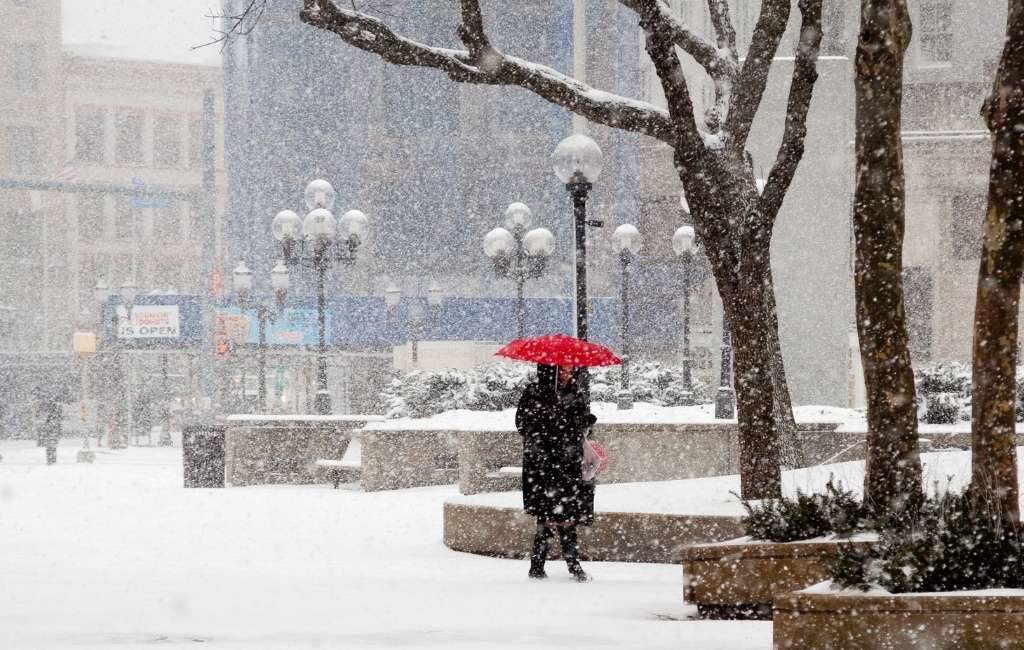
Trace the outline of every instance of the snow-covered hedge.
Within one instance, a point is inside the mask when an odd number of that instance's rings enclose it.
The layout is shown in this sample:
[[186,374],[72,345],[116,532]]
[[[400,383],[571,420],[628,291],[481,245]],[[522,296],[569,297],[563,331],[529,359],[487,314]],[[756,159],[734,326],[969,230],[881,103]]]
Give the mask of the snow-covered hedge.
[[[534,367],[526,364],[496,363],[485,364],[466,370],[420,370],[397,376],[383,389],[381,396],[381,409],[389,418],[412,417],[426,417],[449,410],[464,409],[483,411],[497,411],[515,406],[524,387],[532,379]],[[635,363],[630,372],[631,386],[636,401],[672,406],[682,404],[682,368],[653,362]],[[620,383],[620,368],[595,368],[591,372],[591,397],[593,401],[614,402]],[[710,402],[710,391],[704,383],[694,380],[693,386],[695,404]]]

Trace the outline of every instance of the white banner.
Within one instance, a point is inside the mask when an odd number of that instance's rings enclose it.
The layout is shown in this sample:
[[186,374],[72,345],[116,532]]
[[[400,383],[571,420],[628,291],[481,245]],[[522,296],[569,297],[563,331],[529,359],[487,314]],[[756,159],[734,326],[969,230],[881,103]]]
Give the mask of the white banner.
[[119,320],[119,326],[118,337],[122,339],[167,338],[178,338],[180,334],[180,314],[178,305],[136,305],[132,308],[130,321],[122,316]]

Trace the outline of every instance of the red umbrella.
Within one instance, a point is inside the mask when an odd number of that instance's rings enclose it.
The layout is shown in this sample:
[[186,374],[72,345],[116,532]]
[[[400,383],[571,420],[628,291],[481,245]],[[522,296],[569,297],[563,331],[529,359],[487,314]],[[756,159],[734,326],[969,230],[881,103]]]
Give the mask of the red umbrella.
[[590,367],[616,365],[621,364],[621,360],[607,347],[558,333],[514,340],[499,350],[496,355],[518,360],[550,365],[581,366]]

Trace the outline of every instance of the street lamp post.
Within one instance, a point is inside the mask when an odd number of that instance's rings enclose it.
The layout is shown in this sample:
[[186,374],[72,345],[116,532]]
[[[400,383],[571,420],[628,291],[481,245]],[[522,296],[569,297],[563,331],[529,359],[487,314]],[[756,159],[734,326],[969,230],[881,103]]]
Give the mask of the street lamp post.
[[630,360],[630,316],[629,305],[630,265],[642,247],[642,241],[641,236],[637,228],[631,224],[622,224],[616,228],[612,236],[613,248],[619,253],[621,268],[621,293],[620,297],[621,307],[621,387],[617,394],[617,405],[620,410],[632,409],[633,404],[633,398],[630,386],[629,368]]
[[[602,153],[600,147],[588,136],[578,133],[561,140],[552,154],[552,163],[556,176],[564,183],[572,199],[574,220],[576,337],[583,340],[588,340],[588,310],[586,254],[586,226],[600,227],[604,224],[599,220],[588,220],[586,216],[586,205],[587,197],[602,169]],[[581,388],[588,403],[590,394],[589,375],[585,368],[580,374]]]
[[500,277],[510,277],[516,284],[516,316],[517,338],[523,338],[525,327],[524,286],[526,279],[537,278],[543,276],[547,260],[554,249],[554,237],[548,229],[538,228],[526,231],[530,224],[532,213],[527,205],[517,202],[509,205],[505,213],[505,227],[496,228],[487,233],[484,239],[484,252],[493,262],[495,273]]
[[[98,305],[99,327],[103,330],[103,310],[112,297],[119,297],[118,304],[111,304],[110,322],[112,326],[112,336],[109,342],[111,354],[105,355],[104,369],[109,372],[112,366],[117,374],[116,381],[119,386],[124,386],[124,373],[122,368],[121,347],[119,342],[122,310],[125,312],[123,318],[130,320],[133,304],[138,294],[138,289],[132,279],[125,279],[118,294],[110,288],[104,279],[100,277],[94,289],[94,297]],[[111,449],[124,448],[127,444],[127,435],[123,436],[117,430],[118,422],[113,423],[115,430],[109,432],[108,444]],[[108,415],[116,420],[116,408],[112,400],[107,407]],[[129,394],[128,425],[130,431],[132,424],[131,397]]]
[[672,239],[673,248],[683,264],[683,294],[682,298],[683,310],[683,383],[680,399],[681,405],[690,405],[694,404],[692,385],[692,364],[690,344],[690,295],[692,280],[692,263],[696,251],[695,238],[695,232],[693,226],[681,226],[675,232]]
[[731,331],[730,324],[723,310],[722,327],[720,385],[717,390],[715,405],[715,419],[732,419],[735,415],[735,394],[732,386],[731,371]]
[[276,310],[262,300],[256,300],[253,306],[251,299],[253,282],[253,274],[241,260],[233,272],[233,282],[240,308],[244,312],[254,306],[257,312],[258,332],[258,413],[266,413],[266,391],[267,321],[274,323],[284,307],[284,303],[290,283],[289,271],[282,260],[271,270],[271,286],[275,295]]
[[565,184],[573,202],[575,253],[575,268],[576,336],[585,341],[588,337],[587,327],[588,317],[586,251],[586,226],[600,227],[604,224],[599,220],[587,220],[586,215],[586,205],[587,197],[602,169],[602,152],[598,145],[588,136],[581,134],[575,134],[562,140],[558,145],[552,155],[552,163],[556,176]]
[[[406,325],[411,345],[411,363],[414,368],[418,366],[418,344],[423,326],[426,320],[422,303],[417,300],[410,304],[406,313]],[[430,308],[430,322],[436,323],[444,297],[442,289],[436,282],[432,282],[427,292],[427,301]],[[384,293],[385,303],[389,318],[394,318],[401,300],[401,291],[393,282],[388,284]]]
[[317,389],[314,405],[316,413],[323,415],[330,414],[331,404],[327,373],[325,275],[332,263],[351,264],[355,262],[357,250],[365,237],[367,229],[367,216],[358,210],[348,210],[341,218],[341,234],[337,232],[337,222],[331,211],[335,201],[335,190],[326,180],[318,179],[308,183],[305,192],[305,202],[310,211],[303,220],[292,210],[283,210],[275,216],[272,227],[274,238],[281,242],[285,266],[304,266],[313,270],[316,275],[318,320]]

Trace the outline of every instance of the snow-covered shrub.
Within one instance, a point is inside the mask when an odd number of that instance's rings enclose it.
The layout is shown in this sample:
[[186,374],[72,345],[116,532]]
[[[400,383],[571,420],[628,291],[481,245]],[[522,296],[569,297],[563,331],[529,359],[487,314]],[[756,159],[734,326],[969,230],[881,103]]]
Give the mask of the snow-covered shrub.
[[845,536],[864,529],[868,524],[861,505],[850,491],[844,490],[841,484],[836,485],[830,477],[824,494],[804,494],[798,490],[796,499],[787,498],[766,500],[753,505],[748,502],[742,503],[747,513],[742,522],[745,533],[753,539],[777,542],[785,542],[809,539],[830,534]]
[[942,361],[933,365],[916,368],[914,373],[918,400],[921,405],[921,421],[931,424],[950,424],[970,419],[971,387],[971,368],[965,364],[951,361]]
[[947,493],[922,499],[885,524],[879,524],[879,542],[870,548],[857,548],[851,545],[841,545],[837,554],[825,558],[826,567],[834,582],[842,586],[867,590],[874,584],[895,593],[949,591],[1024,587],[1024,533],[1003,526],[995,508],[989,504],[976,504],[966,495]]
[[[534,374],[534,366],[527,364],[510,364],[497,362],[485,364],[466,370],[413,371],[404,375],[398,374],[381,392],[379,408],[388,418],[411,417],[425,417],[449,410],[462,409],[493,411],[514,407],[526,385]],[[682,403],[682,368],[644,361],[631,367],[630,384],[635,401],[672,406]],[[591,400],[597,402],[614,402],[620,386],[621,372],[619,367],[591,369]],[[703,382],[693,381],[693,399],[696,404],[709,402],[710,391]]]

